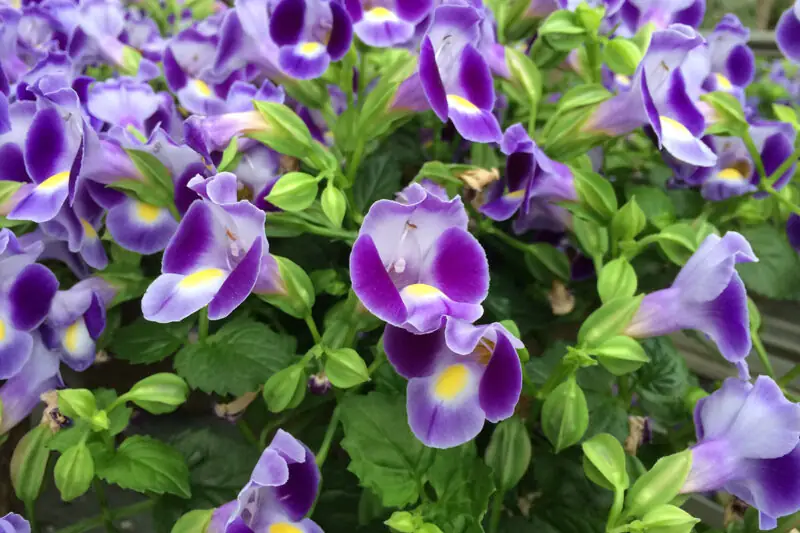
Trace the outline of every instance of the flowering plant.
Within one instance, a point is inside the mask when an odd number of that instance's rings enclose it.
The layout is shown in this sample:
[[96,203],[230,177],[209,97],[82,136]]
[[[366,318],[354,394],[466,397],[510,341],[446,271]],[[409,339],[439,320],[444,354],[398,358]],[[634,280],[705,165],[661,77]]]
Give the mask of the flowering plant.
[[[712,518],[692,516],[698,501],[725,505],[725,532],[792,531],[800,516],[800,409],[791,388],[800,366],[776,373],[761,337],[760,305],[767,299],[800,300],[800,195],[797,184],[800,38],[800,0],[781,17],[775,34],[785,59],[763,68],[748,45],[749,31],[732,13],[702,34],[705,0],[234,0],[230,5],[217,0],[21,0],[0,7],[0,453],[9,456],[13,512],[0,519],[1,533],[117,531],[121,528],[160,533],[481,532],[680,533],[722,531]],[[701,344],[720,372],[710,375],[687,363],[686,338]],[[74,517],[65,503],[98,499],[97,517]]]

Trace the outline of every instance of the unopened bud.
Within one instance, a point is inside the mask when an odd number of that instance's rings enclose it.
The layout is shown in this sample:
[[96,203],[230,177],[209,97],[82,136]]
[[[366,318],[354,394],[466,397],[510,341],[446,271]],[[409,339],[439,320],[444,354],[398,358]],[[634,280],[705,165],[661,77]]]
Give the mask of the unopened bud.
[[326,395],[331,388],[331,383],[327,376],[324,372],[321,372],[310,376],[307,385],[310,392],[315,395],[320,396]]

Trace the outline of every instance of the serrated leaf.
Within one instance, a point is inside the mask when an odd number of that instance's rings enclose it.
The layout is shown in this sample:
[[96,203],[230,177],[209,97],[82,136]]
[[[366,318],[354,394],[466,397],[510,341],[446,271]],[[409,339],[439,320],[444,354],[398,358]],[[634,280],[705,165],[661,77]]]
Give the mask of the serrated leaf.
[[750,263],[737,265],[737,269],[749,290],[767,297],[781,300],[788,299],[799,299],[800,291],[800,255],[791,247],[784,231],[765,224],[753,227],[743,228],[740,233],[750,242],[755,254],[760,260],[756,263]]
[[402,507],[416,502],[419,497],[419,481],[433,462],[433,450],[427,448],[412,434],[408,425],[403,398],[374,392],[364,396],[352,396],[345,398],[341,404],[341,415],[345,436],[341,443],[352,459],[348,469],[356,475],[364,486],[368,487],[380,496],[385,507]]
[[353,195],[356,207],[360,212],[365,213],[374,202],[381,199],[391,198],[401,187],[401,180],[402,174],[398,162],[389,154],[372,155],[363,163],[359,169],[358,175],[353,186]]
[[288,335],[280,335],[265,325],[251,320],[238,320],[226,324],[216,333],[208,337],[205,343],[188,344],[175,357],[175,369],[192,387],[209,393],[228,394],[239,396],[245,393],[254,391],[275,373],[288,365],[295,353],[296,340]]
[[123,488],[143,493],[174,494],[187,499],[191,496],[189,482],[189,471],[182,455],[174,448],[153,438],[138,435],[127,438],[109,460],[96,465],[97,476],[109,483],[113,483]]
[[111,343],[110,350],[116,358],[123,359],[133,364],[149,364],[158,362],[175,353],[187,340],[188,335],[195,321],[193,316],[181,322],[164,324],[152,322],[140,318],[131,324],[120,328]]

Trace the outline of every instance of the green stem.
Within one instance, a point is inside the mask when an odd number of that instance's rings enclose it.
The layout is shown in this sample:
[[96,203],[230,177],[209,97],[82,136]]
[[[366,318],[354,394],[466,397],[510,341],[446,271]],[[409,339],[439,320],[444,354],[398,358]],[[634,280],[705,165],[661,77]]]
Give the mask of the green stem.
[[792,154],[792,156],[785,161],[770,175],[768,180],[770,185],[775,182],[778,178],[788,171],[791,166],[800,158],[800,148]]
[[35,508],[35,501],[28,501],[30,500],[24,502],[26,517],[30,523],[32,533],[38,533],[38,525],[36,521]]
[[340,411],[340,406],[337,405],[333,412],[332,416],[330,420],[321,446],[316,456],[316,462],[320,469],[326,460],[336,432],[339,424],[341,412]]
[[575,365],[568,363],[564,363],[563,359],[550,375],[547,380],[538,391],[537,396],[538,398],[543,399],[572,373],[576,370]]
[[780,378],[777,382],[781,387],[787,386],[795,379],[800,376],[800,364],[796,364],[791,370]]
[[499,491],[495,493],[492,502],[492,506],[491,511],[489,528],[488,533],[496,533],[498,528],[501,516],[503,505],[503,498],[504,494]]
[[[363,157],[366,146],[366,142],[362,135],[359,135],[355,149],[349,162],[348,163],[346,176],[350,189],[355,182],[356,176]],[[355,205],[351,207],[355,210]]]
[[262,447],[258,438],[244,419],[240,418],[236,423],[237,426],[242,434],[248,442],[261,451]]
[[767,353],[758,333],[754,331],[751,334],[753,346],[755,349],[759,359],[763,366],[768,376],[774,379],[775,378],[775,374]]
[[95,478],[93,481],[93,486],[101,511],[101,515],[105,529],[109,533],[116,533],[116,529],[113,522],[113,517],[110,511],[105,491],[99,479]]
[[199,340],[203,344],[208,336],[209,326],[208,311],[207,306],[199,311],[198,330]]
[[314,340],[315,344],[320,344],[322,340],[320,334],[312,316],[310,314],[303,317],[311,334]]
[[[110,513],[116,521],[117,520],[136,515],[153,507],[156,501],[152,500],[146,500],[126,507],[110,510]],[[70,526],[57,530],[56,533],[82,533],[93,529],[100,526],[104,523],[104,518],[101,514],[97,516],[85,519]]]
[[761,186],[761,190],[767,193],[774,198],[780,203],[784,205],[793,212],[800,215],[800,207],[796,205],[787,198],[782,195],[777,191],[769,184],[765,184]]
[[619,396],[622,400],[625,406],[626,410],[630,407],[632,396],[630,389],[630,384],[628,380],[627,376],[619,376],[617,380],[618,385],[619,389]]
[[615,490],[613,503],[611,509],[610,509],[606,526],[606,531],[609,532],[614,528],[618,520],[624,504],[624,490]]
[[603,256],[599,254],[596,254],[592,256],[593,263],[595,271],[598,275],[602,269],[603,265]]
[[742,139],[746,147],[751,158],[755,163],[757,169],[762,183],[766,185],[767,175],[764,164],[758,149],[749,131],[748,131],[743,135]]
[[[350,244],[354,243],[357,237],[357,233],[349,231],[330,228],[326,228],[321,226],[312,226],[310,225],[305,227],[311,233],[318,235],[342,240]],[[352,189],[348,190],[349,195],[352,195]]]
[[514,238],[490,224],[485,224],[481,229],[486,233],[495,237],[509,246],[521,251],[525,252],[529,251],[528,245]]

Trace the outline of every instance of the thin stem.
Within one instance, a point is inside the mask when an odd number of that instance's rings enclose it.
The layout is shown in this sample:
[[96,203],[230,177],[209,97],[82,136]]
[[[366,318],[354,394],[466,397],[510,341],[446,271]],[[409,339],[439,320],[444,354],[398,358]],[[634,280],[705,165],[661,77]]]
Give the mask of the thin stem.
[[32,533],[38,533],[38,523],[36,522],[35,507],[35,501],[31,500],[27,500],[24,502],[26,517],[30,523]]
[[490,224],[485,224],[481,229],[486,233],[495,237],[506,244],[514,248],[527,253],[529,250],[528,245],[514,238]]
[[93,481],[93,486],[101,511],[101,515],[105,528],[108,533],[114,533],[117,531],[114,525],[112,516],[109,509],[108,502],[104,489],[99,479],[95,478]]
[[618,520],[624,504],[624,490],[615,490],[613,503],[611,509],[610,509],[606,526],[606,531],[608,532],[612,530],[616,524]]
[[751,334],[753,346],[755,349],[759,359],[763,366],[768,376],[774,379],[775,378],[775,374],[767,353],[758,333],[754,331]]
[[336,432],[339,424],[341,414],[340,410],[340,406],[337,405],[333,412],[332,416],[330,420],[321,446],[316,456],[316,463],[321,468],[326,460]]
[[262,449],[262,445],[260,443],[258,438],[244,419],[240,418],[236,423],[237,426],[244,437],[247,441],[255,447],[260,450]]
[[[356,147],[350,160],[347,167],[347,181],[351,189],[355,182],[356,176],[363,157],[366,146],[366,142],[362,135],[359,134]],[[352,206],[354,210],[356,206]]]
[[209,326],[208,311],[207,307],[200,310],[199,312],[198,333],[200,342],[203,344],[208,336]]
[[596,254],[592,256],[593,263],[596,274],[600,275],[599,274],[602,269],[603,265],[603,259],[602,255],[598,254]]
[[630,384],[627,377],[623,375],[618,377],[617,381],[619,389],[619,396],[625,404],[626,411],[630,405],[631,401],[631,397]]
[[496,533],[498,528],[503,506],[503,501],[504,493],[497,491],[494,495],[492,502],[492,506],[491,511],[489,528],[488,533]]
[[770,185],[774,183],[778,178],[788,171],[791,166],[795,163],[800,156],[800,149],[798,149],[786,160],[770,175],[768,180]]
[[780,378],[777,382],[781,387],[787,386],[795,379],[800,376],[800,364],[796,364],[791,370]]
[[320,334],[312,316],[310,314],[303,317],[311,334],[314,340],[315,344],[320,344],[322,340]]
[[[156,502],[153,500],[146,500],[132,505],[111,510],[110,512],[114,519],[117,520],[136,515],[153,507]],[[62,529],[57,530],[56,533],[82,533],[93,529],[104,524],[104,518],[101,514],[97,516],[88,518]]]
[[765,184],[761,186],[761,190],[767,193],[774,198],[780,203],[784,205],[794,213],[800,214],[800,207],[796,205],[787,198],[782,195],[777,191],[769,184]]
[[762,183],[766,185],[767,175],[765,167],[758,149],[749,131],[746,131],[742,138],[745,145],[751,158],[755,163]]

